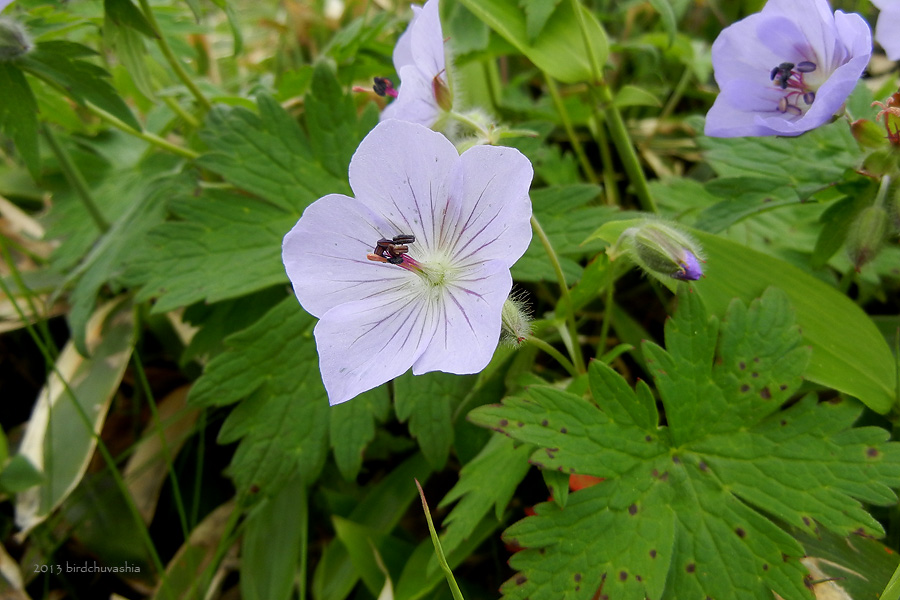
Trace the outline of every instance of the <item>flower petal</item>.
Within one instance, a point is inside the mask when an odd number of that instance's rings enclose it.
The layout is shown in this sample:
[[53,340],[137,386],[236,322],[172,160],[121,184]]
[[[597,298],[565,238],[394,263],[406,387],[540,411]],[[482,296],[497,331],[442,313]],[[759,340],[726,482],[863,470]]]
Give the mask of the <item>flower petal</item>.
[[833,14],[827,0],[769,0],[760,13],[764,16],[781,16],[797,26],[802,40],[805,39],[816,53],[819,67],[829,72],[837,67],[836,61],[841,61],[844,57],[840,51],[836,52],[836,34]]
[[435,98],[431,79],[427,79],[415,66],[409,65],[399,69],[401,84],[398,90],[398,96],[394,101],[387,105],[381,114],[380,121],[395,119],[415,123],[429,128],[437,121],[440,111]]
[[533,169],[529,160],[516,149],[497,146],[474,146],[460,157],[455,180],[450,185],[454,209],[434,216],[439,222],[438,228],[444,241],[441,245],[451,249],[451,259],[455,265],[460,266],[494,260],[501,261],[508,269],[523,255],[531,240],[530,220],[532,209],[528,193],[533,177]]
[[883,0],[879,2],[873,0],[873,4],[879,7],[881,11],[877,19],[875,38],[885,51],[890,60],[900,60],[900,27],[900,3],[896,2],[888,2]]
[[366,260],[366,254],[372,251],[378,239],[398,233],[377,214],[357,200],[342,195],[334,194],[319,199],[306,209],[298,222],[284,238],[282,249],[283,262],[300,304],[312,315],[320,318],[329,310],[343,303],[373,296],[394,288],[415,278],[413,274],[398,266]]
[[416,65],[419,69],[429,80],[445,71],[444,39],[439,16],[439,0],[428,0],[417,15],[414,26],[409,27],[412,33],[411,44],[411,52]]
[[409,22],[405,31],[398,39],[394,49],[392,57],[395,69],[399,75],[400,68],[409,65],[415,65],[414,61],[412,47],[412,31],[422,9],[418,6],[412,5],[413,16]]
[[331,405],[341,403],[396,377],[408,370],[424,351],[434,334],[437,322],[433,304],[427,301],[427,292],[419,289],[417,294],[407,286],[400,289],[388,290],[374,297],[342,304],[330,310],[321,318],[314,331],[319,355],[320,371]]
[[459,156],[453,144],[442,135],[418,124],[395,120],[382,121],[361,143],[350,163],[350,184],[358,199],[373,210],[379,212],[393,230],[384,233],[392,235],[402,233],[416,235],[416,241],[409,251],[415,258],[421,250],[432,252],[434,247],[434,216],[439,208],[446,206],[448,192],[445,185],[449,174],[459,160]]
[[412,366],[415,375],[437,370],[458,374],[478,373],[490,362],[499,340],[501,324],[501,311],[512,287],[512,281],[508,266],[501,261],[490,261],[469,270],[446,286],[443,295],[436,304],[437,327],[433,337],[424,352]]

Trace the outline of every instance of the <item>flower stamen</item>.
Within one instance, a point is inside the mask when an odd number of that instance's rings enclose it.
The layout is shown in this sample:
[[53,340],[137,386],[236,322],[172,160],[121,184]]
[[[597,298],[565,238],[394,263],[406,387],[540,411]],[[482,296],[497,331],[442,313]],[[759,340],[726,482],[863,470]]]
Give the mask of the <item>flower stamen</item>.
[[[779,100],[777,107],[779,112],[796,116],[802,116],[808,108],[815,101],[816,95],[815,91],[809,83],[804,80],[804,74],[815,72],[817,65],[810,61],[803,61],[798,63],[782,62],[770,71],[770,80],[783,90],[791,90]],[[800,99],[806,106],[806,110],[800,106]]]
[[367,259],[373,261],[400,265],[404,263],[404,256],[409,250],[408,244],[415,243],[415,236],[410,234],[399,234],[390,239],[382,238],[377,241],[373,252],[367,254]]

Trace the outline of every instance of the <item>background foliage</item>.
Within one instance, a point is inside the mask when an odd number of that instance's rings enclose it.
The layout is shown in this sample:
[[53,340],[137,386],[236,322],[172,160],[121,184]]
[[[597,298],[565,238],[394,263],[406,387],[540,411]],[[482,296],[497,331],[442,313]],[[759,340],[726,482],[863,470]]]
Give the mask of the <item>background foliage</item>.
[[[502,140],[522,151],[535,165],[532,206],[560,267],[565,291],[539,235],[511,273],[529,300],[535,337],[572,360],[567,367],[535,343],[500,348],[480,375],[408,374],[336,407],[329,407],[318,369],[312,318],[297,305],[281,262],[281,240],[311,202],[328,193],[350,193],[346,169],[359,143],[377,122],[383,99],[351,89],[394,74],[390,53],[409,16],[408,3],[381,0],[18,1],[3,13],[25,25],[36,42],[34,51],[0,68],[0,598],[233,598],[342,600],[448,598],[413,481],[423,484],[450,565],[466,598],[523,598],[782,598],[880,597],[897,563],[900,454],[892,438],[897,417],[900,254],[895,231],[875,259],[857,272],[843,249],[852,221],[875,197],[886,149],[851,134],[850,120],[876,121],[872,103],[897,91],[897,68],[877,52],[841,118],[796,138],[713,139],[702,136],[703,116],[715,97],[709,46],[723,27],[761,8],[761,0],[441,0],[441,14],[460,102],[489,111],[496,123],[531,133]],[[705,248],[704,279],[669,287],[610,260],[604,250],[651,211],[687,226]],[[861,1],[834,3],[874,21],[875,7]]]

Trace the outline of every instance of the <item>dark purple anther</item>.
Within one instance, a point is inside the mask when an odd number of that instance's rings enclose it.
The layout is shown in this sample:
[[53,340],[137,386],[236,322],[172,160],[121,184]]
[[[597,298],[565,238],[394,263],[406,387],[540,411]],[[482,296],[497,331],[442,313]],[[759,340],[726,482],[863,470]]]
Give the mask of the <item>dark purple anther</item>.
[[399,95],[394,88],[392,82],[389,78],[375,77],[374,82],[373,89],[376,94],[380,96],[390,96],[395,98]]
[[810,105],[814,102],[815,98],[815,92],[811,91],[810,91],[803,94],[803,98],[804,102],[808,105]]
[[817,67],[815,63],[808,61],[802,61],[796,65],[796,70],[801,73],[807,73],[815,71]]

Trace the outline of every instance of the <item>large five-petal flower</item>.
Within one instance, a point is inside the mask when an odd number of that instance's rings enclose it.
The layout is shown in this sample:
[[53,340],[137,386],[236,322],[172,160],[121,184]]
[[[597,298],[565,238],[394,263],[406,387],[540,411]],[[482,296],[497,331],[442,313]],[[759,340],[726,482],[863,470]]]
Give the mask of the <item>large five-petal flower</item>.
[[[309,206],[283,241],[283,261],[301,306],[320,319],[315,329],[321,373],[331,404],[342,403],[411,369],[415,375],[437,370],[459,374],[479,372],[488,364],[499,341],[502,307],[511,289],[510,266],[523,254],[531,239],[529,189],[533,174],[530,162],[514,148],[475,146],[459,156],[451,141],[423,126],[395,120],[382,121],[361,143],[350,163],[350,184],[356,198],[336,194],[325,196]],[[416,238],[394,262],[369,259],[379,240],[404,235]]]
[[439,0],[428,0],[423,7],[412,5],[414,15],[406,30],[399,38],[393,53],[393,63],[401,81],[397,99],[387,106],[381,116],[381,120],[394,119],[418,123],[430,128],[437,122],[444,110],[440,104],[450,102],[446,78],[446,62],[442,29],[439,17]]
[[712,55],[715,77],[721,92],[707,115],[705,133],[717,137],[783,135],[794,136],[824,124],[840,109],[866,67],[872,52],[871,31],[861,16],[837,11],[832,13],[826,0],[769,0],[762,11],[725,28],[713,44]]

